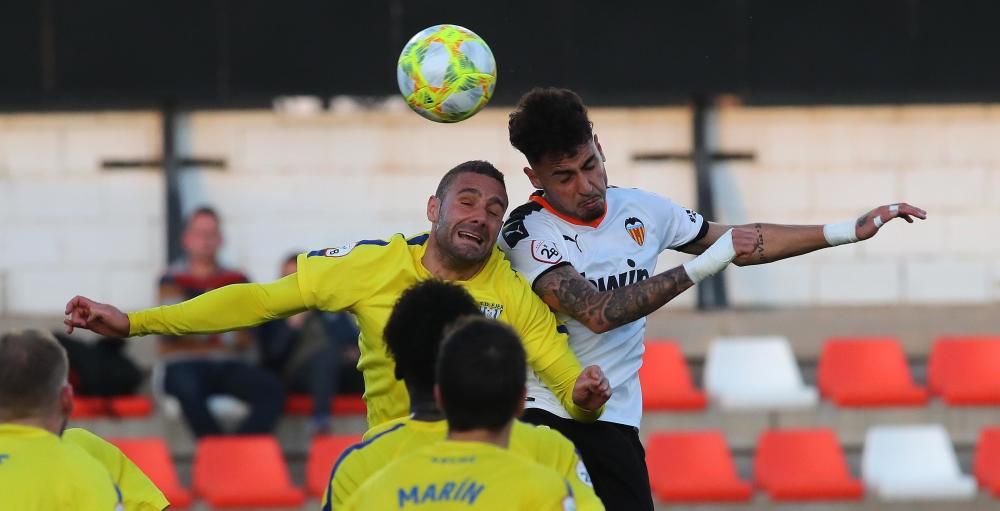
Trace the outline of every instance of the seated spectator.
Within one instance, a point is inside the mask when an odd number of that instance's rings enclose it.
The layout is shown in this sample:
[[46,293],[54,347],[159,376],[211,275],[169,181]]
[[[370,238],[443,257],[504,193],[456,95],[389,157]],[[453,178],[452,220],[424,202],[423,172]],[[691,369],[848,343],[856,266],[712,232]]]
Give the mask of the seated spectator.
[[[328,432],[331,424],[330,401],[335,394],[358,394],[364,391],[363,375],[356,368],[360,354],[358,346],[358,329],[352,316],[345,312],[335,313],[311,310],[287,318],[266,323],[257,328],[257,337],[261,364],[281,377],[287,393],[308,394],[312,397],[314,409],[309,428],[315,433]],[[282,276],[295,273],[297,254],[293,254],[284,261],[282,268]]]
[[[163,389],[179,401],[186,421],[196,437],[224,434],[223,430],[206,405],[210,395],[231,395],[247,404],[250,413],[236,429],[236,434],[256,434],[272,432],[283,409],[284,395],[281,384],[275,375],[250,363],[242,356],[253,343],[247,330],[217,334],[163,337],[160,344],[164,365]],[[186,257],[172,265],[160,280],[159,289],[160,303],[164,305],[178,303],[219,287],[249,281],[243,273],[222,267],[216,258],[222,242],[219,218],[214,209],[202,207],[189,217],[182,236],[182,244]]]
[[51,335],[38,331],[28,331],[0,336],[0,509],[23,511],[73,510],[89,511],[121,509],[122,499],[111,475],[101,464],[76,445],[60,439],[72,410],[73,392],[68,380],[68,359],[65,351]]

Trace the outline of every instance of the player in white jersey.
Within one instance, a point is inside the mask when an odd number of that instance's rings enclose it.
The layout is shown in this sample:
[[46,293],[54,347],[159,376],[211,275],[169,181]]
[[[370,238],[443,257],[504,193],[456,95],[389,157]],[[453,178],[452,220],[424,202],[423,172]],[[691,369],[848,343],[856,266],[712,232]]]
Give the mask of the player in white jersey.
[[[637,435],[643,406],[638,375],[643,349],[646,316],[701,280],[729,266],[766,263],[836,245],[871,238],[885,222],[900,217],[912,223],[912,217],[925,218],[925,211],[907,204],[882,205],[855,220],[822,226],[755,224],[732,226],[715,224],[657,194],[635,189],[608,187],[603,152],[580,97],[566,89],[536,89],[523,96],[509,122],[510,141],[529,161],[524,171],[536,189],[529,202],[513,210],[501,232],[499,245],[508,255],[514,267],[532,281],[533,288],[569,327],[571,347],[583,365],[600,364],[614,391],[599,422],[584,425],[568,419],[558,402],[535,378],[529,378],[527,410],[522,419],[557,429],[575,443],[589,469],[595,490],[608,510],[653,510],[643,448]],[[667,248],[700,255],[685,264],[653,276],[658,254]]]

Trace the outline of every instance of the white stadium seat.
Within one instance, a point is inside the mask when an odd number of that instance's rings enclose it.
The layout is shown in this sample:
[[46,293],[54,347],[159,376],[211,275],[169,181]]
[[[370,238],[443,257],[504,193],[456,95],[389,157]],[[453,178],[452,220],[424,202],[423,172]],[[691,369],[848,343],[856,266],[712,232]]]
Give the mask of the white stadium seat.
[[937,424],[924,425],[874,426],[867,431],[862,458],[862,477],[869,490],[884,500],[971,500],[976,496],[977,488],[975,480],[961,472],[952,444],[944,427]]
[[816,388],[804,384],[789,343],[784,337],[774,336],[754,337],[726,337],[714,339],[709,348],[704,373],[704,385],[711,398],[725,409],[779,409],[813,407],[819,401]]

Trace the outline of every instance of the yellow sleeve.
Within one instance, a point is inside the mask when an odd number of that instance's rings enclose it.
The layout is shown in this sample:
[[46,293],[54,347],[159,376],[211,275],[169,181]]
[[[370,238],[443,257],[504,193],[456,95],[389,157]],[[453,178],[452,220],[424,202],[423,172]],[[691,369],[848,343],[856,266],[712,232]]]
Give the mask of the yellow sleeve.
[[511,325],[520,335],[527,355],[527,362],[541,380],[560,401],[571,417],[582,422],[595,422],[603,412],[604,406],[597,410],[588,410],[578,406],[573,401],[572,396],[574,385],[582,370],[580,363],[569,347],[567,334],[560,331],[566,328],[559,325],[555,317],[546,304],[531,289],[525,280],[515,272],[511,271],[508,283],[508,287],[512,300],[506,301],[517,306],[512,308]]
[[577,511],[604,511],[605,507],[594,491],[589,474],[574,445],[558,431],[547,429],[547,444],[545,448],[555,451],[557,461],[553,469],[568,481],[576,501]]
[[252,327],[271,320],[287,317],[306,310],[307,306],[299,289],[298,275],[292,274],[269,284],[234,284],[213,290],[178,304],[163,306],[128,313],[130,324],[129,336],[137,336],[153,334],[174,335],[218,333]]
[[161,511],[169,506],[169,502],[163,494],[147,476],[126,456],[117,447],[98,436],[84,429],[78,428],[69,428],[63,434],[63,439],[80,447],[106,468],[122,493],[125,511]]
[[329,487],[324,497],[322,511],[330,511],[336,509],[341,509],[346,502],[364,482],[367,476],[372,475],[364,469],[360,457],[360,451],[346,451],[344,456],[335,463],[331,476]]

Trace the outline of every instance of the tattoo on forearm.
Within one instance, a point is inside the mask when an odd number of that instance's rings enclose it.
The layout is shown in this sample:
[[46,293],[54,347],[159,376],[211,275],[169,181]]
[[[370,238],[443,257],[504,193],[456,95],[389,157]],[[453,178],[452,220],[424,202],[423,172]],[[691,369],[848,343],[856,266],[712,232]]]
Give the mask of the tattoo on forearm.
[[[609,330],[644,317],[657,309],[693,285],[683,267],[677,267],[640,282],[613,290],[602,292],[597,290],[587,280],[563,275],[544,276],[539,290],[544,295],[549,295],[557,299],[561,310],[593,328],[598,327]],[[574,270],[554,270],[553,274]]]
[[868,212],[857,219],[856,226],[857,229],[862,229],[865,224],[868,221],[869,217]]
[[756,223],[755,228],[757,238],[754,246],[753,253],[756,254],[760,263],[766,263],[767,259],[765,254],[764,241],[764,237],[761,223]]

